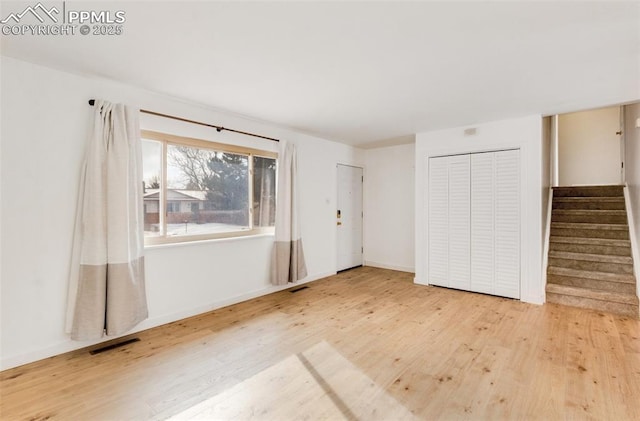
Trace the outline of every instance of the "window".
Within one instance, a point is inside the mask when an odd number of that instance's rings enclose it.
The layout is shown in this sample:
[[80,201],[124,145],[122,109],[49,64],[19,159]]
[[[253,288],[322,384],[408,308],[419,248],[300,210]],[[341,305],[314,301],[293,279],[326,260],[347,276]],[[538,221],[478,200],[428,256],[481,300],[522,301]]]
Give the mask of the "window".
[[145,244],[153,244],[192,241],[213,238],[249,235],[273,231],[275,220],[276,170],[277,162],[275,153],[187,138],[155,132],[142,131],[143,172],[144,176],[144,206]]

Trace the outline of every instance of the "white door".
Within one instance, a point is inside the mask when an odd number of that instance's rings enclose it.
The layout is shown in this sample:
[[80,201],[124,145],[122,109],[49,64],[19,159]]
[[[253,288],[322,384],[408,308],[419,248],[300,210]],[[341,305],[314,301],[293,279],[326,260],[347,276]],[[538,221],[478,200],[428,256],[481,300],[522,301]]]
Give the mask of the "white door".
[[363,190],[363,169],[361,168],[344,165],[337,165],[337,172],[338,185],[336,221],[337,223],[337,270],[339,271],[359,266],[363,264],[363,198],[362,194]]
[[466,154],[449,157],[449,286],[456,289],[469,290],[470,286],[470,164],[470,155]]
[[435,157],[428,160],[429,211],[428,218],[428,279],[430,284],[447,287],[449,286],[449,170],[449,157]]
[[466,290],[470,289],[470,159],[469,154],[455,156],[433,157],[429,159],[429,284]]
[[430,284],[515,298],[520,298],[520,166],[518,150],[503,151],[429,158],[428,253],[428,279]]
[[472,290],[480,293],[494,294],[495,272],[495,153],[479,153],[471,155],[471,178],[472,182],[471,195],[471,270],[473,274],[472,283]]
[[495,152],[495,169],[496,173],[495,190],[496,197],[495,208],[495,284],[494,294],[512,298],[520,298],[520,169],[519,150],[510,150]]

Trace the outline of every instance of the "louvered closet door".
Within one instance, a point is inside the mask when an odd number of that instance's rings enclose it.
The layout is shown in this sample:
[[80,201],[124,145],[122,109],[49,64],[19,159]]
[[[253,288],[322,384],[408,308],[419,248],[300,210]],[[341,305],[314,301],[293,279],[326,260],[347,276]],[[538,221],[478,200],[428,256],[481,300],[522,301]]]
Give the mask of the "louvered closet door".
[[458,289],[469,290],[471,285],[470,254],[470,155],[449,156],[449,286]]
[[495,284],[494,294],[514,298],[520,298],[520,169],[519,150],[495,152],[495,170],[496,174],[495,191],[496,196],[495,207]]
[[441,286],[449,286],[449,220],[448,215],[449,211],[448,207],[449,199],[449,157],[437,157],[428,159],[429,170],[428,181],[429,188],[428,227],[428,283]]
[[512,150],[433,158],[429,158],[429,242],[428,283],[436,285],[515,298],[520,298],[520,164],[518,150]]
[[494,223],[495,215],[494,207],[495,203],[495,182],[496,178],[495,169],[495,153],[479,153],[471,155],[471,287],[471,291],[494,294],[495,274],[495,227]]

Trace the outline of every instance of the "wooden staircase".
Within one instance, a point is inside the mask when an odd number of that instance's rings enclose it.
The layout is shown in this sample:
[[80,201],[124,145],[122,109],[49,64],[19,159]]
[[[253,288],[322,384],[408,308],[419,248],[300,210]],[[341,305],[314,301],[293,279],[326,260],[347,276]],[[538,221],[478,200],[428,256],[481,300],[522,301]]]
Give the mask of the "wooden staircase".
[[547,302],[562,304],[610,312],[635,318],[639,317],[639,303],[636,294],[636,280],[634,275],[628,224],[624,201],[623,186],[587,186],[585,187],[557,187],[553,189],[553,196],[546,293]]

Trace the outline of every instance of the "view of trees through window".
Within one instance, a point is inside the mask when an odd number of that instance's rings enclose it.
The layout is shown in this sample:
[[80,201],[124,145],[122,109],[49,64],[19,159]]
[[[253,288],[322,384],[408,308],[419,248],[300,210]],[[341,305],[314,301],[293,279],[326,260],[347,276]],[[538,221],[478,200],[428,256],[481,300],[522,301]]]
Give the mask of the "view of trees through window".
[[[145,232],[147,237],[197,236],[250,230],[273,226],[275,222],[276,158],[239,153],[233,153],[205,148],[143,139],[143,152]],[[162,177],[163,153],[166,161],[166,182]],[[167,183],[163,201],[163,183]],[[164,209],[164,218],[159,217]]]

